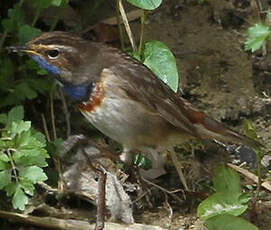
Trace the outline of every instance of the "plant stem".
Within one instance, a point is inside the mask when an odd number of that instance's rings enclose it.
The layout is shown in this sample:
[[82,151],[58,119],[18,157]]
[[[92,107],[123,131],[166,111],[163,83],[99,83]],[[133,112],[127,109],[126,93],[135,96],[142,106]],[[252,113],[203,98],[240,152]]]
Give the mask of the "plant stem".
[[49,31],[53,31],[57,25],[58,22],[62,15],[64,7],[65,7],[68,1],[64,0],[62,0],[60,6],[58,7],[59,9],[57,14],[55,18],[54,19],[53,23],[51,24],[50,29]]
[[134,37],[131,30],[128,20],[127,16],[124,9],[122,2],[122,0],[118,0],[118,6],[123,22],[127,33],[132,47],[134,53],[136,52],[137,48],[135,42]]
[[120,37],[121,49],[123,52],[125,48],[124,41],[124,37],[123,30],[121,24],[121,20],[119,8],[118,5],[119,7],[119,0],[117,0],[116,3],[116,7],[117,21],[119,33]]
[[7,153],[9,157],[11,163],[13,174],[14,172],[15,179],[18,184],[19,181],[17,173],[15,164],[12,157],[11,151],[15,151],[14,152],[17,150],[13,149],[9,149],[11,148],[7,149]]
[[35,25],[39,17],[42,10],[40,9],[42,8],[38,8],[35,15],[31,25],[33,27],[35,27]]
[[147,18],[148,12],[149,11],[143,10],[142,9],[141,24],[140,39],[140,41],[138,51],[138,55],[141,56],[142,52],[143,43],[144,41],[144,37],[145,23]]
[[257,187],[254,199],[253,201],[256,203],[256,202],[259,198],[260,188],[261,190],[262,176],[262,172],[261,159],[262,159],[261,155],[262,155],[260,151],[258,150],[256,150],[257,162],[257,172],[258,178]]
[[5,30],[2,35],[0,42],[0,54],[2,49],[2,48],[6,38],[8,34],[7,30]]

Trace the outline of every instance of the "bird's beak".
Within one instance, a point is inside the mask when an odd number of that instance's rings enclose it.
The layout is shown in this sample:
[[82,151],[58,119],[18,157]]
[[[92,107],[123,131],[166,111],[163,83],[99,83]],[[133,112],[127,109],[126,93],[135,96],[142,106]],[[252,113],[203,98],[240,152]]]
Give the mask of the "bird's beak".
[[38,53],[31,49],[27,46],[9,46],[11,47],[6,47],[6,49],[12,52],[20,52],[30,54],[38,55]]

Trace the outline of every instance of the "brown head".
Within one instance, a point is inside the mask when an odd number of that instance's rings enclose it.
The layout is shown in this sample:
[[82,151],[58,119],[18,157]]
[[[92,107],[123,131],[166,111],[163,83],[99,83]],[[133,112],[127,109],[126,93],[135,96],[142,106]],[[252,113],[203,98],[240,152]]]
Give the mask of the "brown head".
[[[83,99],[83,94],[87,94],[89,86],[96,83],[102,69],[102,49],[103,45],[87,41],[74,34],[65,32],[56,31],[52,32],[44,33],[38,37],[29,42],[25,46],[17,47],[8,48],[16,52],[23,52],[29,55],[40,65],[49,72],[55,75],[56,79],[64,85],[64,88],[68,89],[68,93],[76,100],[80,100]],[[74,87],[80,89],[74,92]]]

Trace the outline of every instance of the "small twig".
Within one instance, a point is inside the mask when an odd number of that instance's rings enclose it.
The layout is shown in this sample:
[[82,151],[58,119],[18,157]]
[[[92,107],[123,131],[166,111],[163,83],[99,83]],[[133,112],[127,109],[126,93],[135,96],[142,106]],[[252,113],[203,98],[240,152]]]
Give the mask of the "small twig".
[[136,52],[137,48],[134,40],[134,36],[133,35],[128,21],[127,16],[124,9],[122,2],[122,0],[116,0],[118,1],[118,5],[120,13],[122,17],[124,25],[130,41],[133,51]]
[[8,34],[7,30],[5,30],[2,35],[0,41],[0,53],[2,49],[2,48]]
[[169,153],[172,161],[178,173],[180,179],[185,189],[185,190],[189,191],[189,189],[187,185],[186,180],[182,171],[182,165],[177,157],[175,152],[174,150],[170,150]]
[[[257,176],[254,174],[245,169],[241,168],[238,166],[228,163],[227,165],[232,168],[239,172],[240,173],[253,181],[253,182],[258,183],[258,176]],[[271,191],[271,183],[267,181],[266,181],[262,183],[261,182],[261,186],[270,191]]]
[[[141,10],[134,10],[127,13],[127,17],[129,22],[139,19],[141,16]],[[111,17],[109,18],[108,18],[99,22],[99,23],[111,25],[113,26],[118,25],[118,21],[117,17]],[[87,27],[82,31],[80,33],[82,34],[86,33],[94,28],[97,25],[91,25]],[[150,11],[149,14],[154,13],[154,11]],[[124,21],[120,20],[120,24],[124,23],[122,22]],[[117,10],[118,8],[118,1],[117,3]]]
[[50,30],[48,31],[53,31],[57,25],[59,21],[60,17],[61,18],[64,8],[68,2],[69,1],[66,1],[62,0],[59,7],[58,6],[58,11],[56,17],[55,15],[54,20],[50,27]]
[[148,12],[149,11],[143,10],[142,9],[141,24],[140,37],[140,41],[138,51],[138,55],[141,56],[142,50],[144,40],[144,36],[145,22],[147,18]]
[[52,92],[54,92],[53,90],[50,94],[50,103],[51,119],[52,123],[53,135],[55,141],[57,139],[56,128],[55,122],[54,107],[54,102],[53,97],[54,93]]
[[63,112],[65,116],[66,123],[67,129],[67,137],[68,139],[71,134],[71,128],[70,119],[70,115],[66,101],[64,94],[62,89],[60,87],[59,91],[60,93],[60,97],[62,102],[63,108]]
[[148,180],[143,177],[141,177],[142,180],[151,185],[155,187],[168,194],[181,203],[183,202],[178,196],[174,194],[174,192],[169,191],[166,189]]
[[33,20],[31,24],[32,27],[35,27],[37,21],[42,11],[43,10],[39,7],[36,11],[36,12],[34,16]]
[[149,190],[147,190],[144,192],[134,200],[133,199],[133,203],[135,203],[142,199],[143,197],[147,195],[147,193],[151,192],[149,191],[151,190],[155,187],[151,187],[150,189],[149,187]]
[[105,214],[105,204],[106,186],[106,178],[105,169],[104,171],[100,165],[100,169],[96,168],[93,164],[91,159],[87,153],[84,150],[82,151],[88,162],[90,167],[92,168],[92,170],[98,174],[98,191],[97,210],[97,217],[96,221],[95,230],[101,230],[104,228]]
[[168,197],[166,193],[164,193],[165,197],[165,207],[169,212],[169,224],[168,229],[171,229],[172,225],[173,217],[173,210],[168,201]]
[[[45,228],[63,230],[74,230],[78,229],[83,230],[90,230],[94,229],[94,225],[90,224],[86,221],[77,220],[71,219],[63,219],[51,217],[41,217],[22,214],[4,211],[0,210],[0,217],[3,218],[21,223],[26,223]],[[141,224],[130,224],[129,226],[122,224],[106,222],[104,230],[128,230],[126,229],[133,230],[145,229],[152,230],[164,230],[166,229],[156,226],[147,225]]]
[[41,115],[43,126],[47,141],[50,142],[51,141],[50,136],[47,125],[45,117],[43,113]]
[[19,182],[17,173],[15,164],[13,160],[13,158],[11,152],[12,151],[17,151],[14,149],[9,149],[11,148],[7,149],[7,153],[10,160],[10,161],[12,168],[12,172],[14,173],[15,179],[17,183]]
[[118,0],[116,2],[116,9],[117,21],[119,33],[120,37],[121,49],[123,52],[125,48],[124,41],[124,36],[122,27],[121,22],[120,13],[118,5]]
[[256,202],[259,198],[259,194],[261,189],[262,179],[262,171],[261,158],[260,154],[262,154],[258,151],[256,154],[257,160],[257,174],[258,176],[257,187],[256,191],[253,201],[255,204]]
[[106,173],[102,170],[98,170],[98,193],[97,210],[97,216],[95,230],[101,230],[104,228],[105,216],[105,203],[106,185]]
[[48,192],[59,193],[58,189],[54,188],[53,188],[49,185],[45,183],[40,181],[41,182],[37,182],[37,184]]

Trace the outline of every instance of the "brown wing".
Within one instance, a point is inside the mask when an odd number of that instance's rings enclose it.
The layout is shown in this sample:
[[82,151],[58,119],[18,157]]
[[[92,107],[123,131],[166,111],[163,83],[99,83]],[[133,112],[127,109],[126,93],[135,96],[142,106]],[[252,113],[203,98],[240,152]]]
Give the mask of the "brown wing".
[[144,105],[146,109],[153,113],[157,113],[170,123],[184,132],[195,137],[199,137],[199,136],[187,112],[186,107],[187,107],[184,101],[179,99],[177,95],[165,84],[152,73],[147,67],[128,56],[122,55],[122,62],[116,63],[109,68],[119,79],[122,84],[120,84],[126,92],[127,95],[137,101]]
[[180,129],[180,131],[185,132],[189,135],[202,138],[216,139],[222,141],[227,141],[237,143],[242,143],[253,147],[261,145],[259,143],[226,127],[222,124],[214,120],[203,113],[196,110],[187,102],[175,93],[145,66],[132,58],[124,54],[120,54],[121,60],[122,61],[116,62],[111,66],[109,68],[119,79],[122,83],[123,88],[126,92],[128,96],[141,103],[145,106],[147,110],[157,113],[171,124]]

